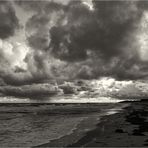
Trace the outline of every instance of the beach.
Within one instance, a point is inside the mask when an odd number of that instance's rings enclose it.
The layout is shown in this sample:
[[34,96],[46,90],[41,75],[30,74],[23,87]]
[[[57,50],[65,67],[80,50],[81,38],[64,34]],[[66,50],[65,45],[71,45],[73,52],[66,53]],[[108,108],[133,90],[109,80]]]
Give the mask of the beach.
[[[88,131],[77,141],[76,142],[74,137],[78,137],[78,132],[79,128],[82,129],[85,127],[85,123],[83,122],[79,125],[77,131],[76,129],[72,135],[70,135],[66,136],[60,139],[51,141],[52,142],[42,145],[39,146],[42,147],[57,146],[74,147],[147,147],[148,145],[148,102],[143,101],[145,102],[134,102],[130,103],[130,105],[119,112],[115,114],[104,116],[103,116],[94,129]],[[90,118],[90,122],[93,122]],[[73,138],[73,143],[69,144],[71,143]]]
[[25,147],[29,148],[40,147],[100,147],[148,147],[148,0],[46,0],[0,0],[0,148],[19,147]]
[[[113,114],[123,108],[126,104],[115,103],[89,104],[44,104],[46,103],[40,104],[23,104],[17,103],[19,104],[0,104],[0,146],[3,147],[23,147],[21,146],[28,147],[40,146],[46,144],[50,144],[53,146],[66,146],[72,144],[76,142],[84,136],[89,131],[95,129],[96,125],[100,122],[100,118],[108,114]],[[55,140],[56,141],[60,140],[63,144],[56,142],[56,145],[51,143]],[[69,143],[65,142],[64,137],[69,137],[68,142]]]
[[148,145],[148,102],[144,101],[140,102],[126,102],[116,103],[82,104],[0,104],[0,146],[3,147],[62,147],[143,147]]

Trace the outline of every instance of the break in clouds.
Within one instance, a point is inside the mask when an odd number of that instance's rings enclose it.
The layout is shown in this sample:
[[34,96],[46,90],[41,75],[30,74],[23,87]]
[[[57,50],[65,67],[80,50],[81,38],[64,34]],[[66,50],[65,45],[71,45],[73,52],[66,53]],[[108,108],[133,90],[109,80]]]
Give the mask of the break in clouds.
[[[144,1],[112,1],[78,0],[73,1],[69,0],[25,1],[22,0],[18,1],[0,1],[0,82],[1,85],[0,92],[7,95],[17,95],[22,96],[25,94],[33,95],[28,88],[32,85],[35,94],[42,94],[39,90],[43,88],[43,94],[48,94],[49,86],[43,86],[38,85],[34,86],[35,83],[51,83],[51,81],[59,82],[65,80],[69,81],[73,80],[86,79],[84,80],[98,79],[101,77],[112,77],[117,80],[132,80],[147,79],[148,69],[148,17],[148,2]],[[18,88],[20,89],[18,94]]]

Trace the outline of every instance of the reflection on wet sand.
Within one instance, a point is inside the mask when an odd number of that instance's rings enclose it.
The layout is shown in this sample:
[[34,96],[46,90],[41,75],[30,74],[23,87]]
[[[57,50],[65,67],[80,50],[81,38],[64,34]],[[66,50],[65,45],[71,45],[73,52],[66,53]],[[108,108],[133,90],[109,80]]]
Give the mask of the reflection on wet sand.
[[144,102],[135,102],[131,103],[131,105],[125,108],[121,113],[115,114],[109,117],[110,118],[104,117],[102,120],[97,126],[94,130],[87,132],[85,136],[75,143],[74,143],[68,146],[75,147],[79,146],[88,147],[97,147],[104,146],[109,147],[107,146],[116,147],[114,146],[122,147],[126,146],[127,147],[137,147],[148,146],[148,102],[146,101]]

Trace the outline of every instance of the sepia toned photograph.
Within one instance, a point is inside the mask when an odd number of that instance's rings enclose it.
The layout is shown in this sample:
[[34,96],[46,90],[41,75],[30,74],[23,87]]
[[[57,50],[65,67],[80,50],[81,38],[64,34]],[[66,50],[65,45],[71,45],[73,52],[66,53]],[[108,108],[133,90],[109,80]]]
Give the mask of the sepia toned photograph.
[[0,0],[0,147],[4,148],[15,147],[26,147],[31,148],[38,147],[42,148],[47,147],[143,147],[148,147],[148,0]]

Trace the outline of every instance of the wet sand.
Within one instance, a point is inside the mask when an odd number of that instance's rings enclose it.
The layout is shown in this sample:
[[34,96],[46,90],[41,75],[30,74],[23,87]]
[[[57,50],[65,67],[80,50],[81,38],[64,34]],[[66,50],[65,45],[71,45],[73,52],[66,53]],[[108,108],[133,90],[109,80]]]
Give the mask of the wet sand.
[[[105,104],[0,104],[0,147],[32,147],[42,145],[50,142],[51,147],[56,146],[66,146],[75,143],[85,135],[88,131],[93,130],[96,126],[96,124],[100,121],[100,117],[105,115],[107,112],[113,113],[118,110],[124,107],[124,104],[109,103]],[[57,142],[60,138],[61,143]],[[56,143],[53,145],[54,140]],[[68,140],[64,140],[67,138],[68,136]]]
[[[102,117],[100,121],[95,121],[95,118],[92,117],[85,120],[81,122],[73,132],[72,134],[65,136],[42,145],[37,146],[40,147],[59,147],[57,146],[66,147],[147,147],[148,145],[148,102],[144,101],[146,102],[133,102],[129,105],[131,106],[126,107],[122,110],[119,113]],[[85,127],[90,127],[90,129],[86,130]],[[96,128],[91,129],[91,127],[91,126]]]

